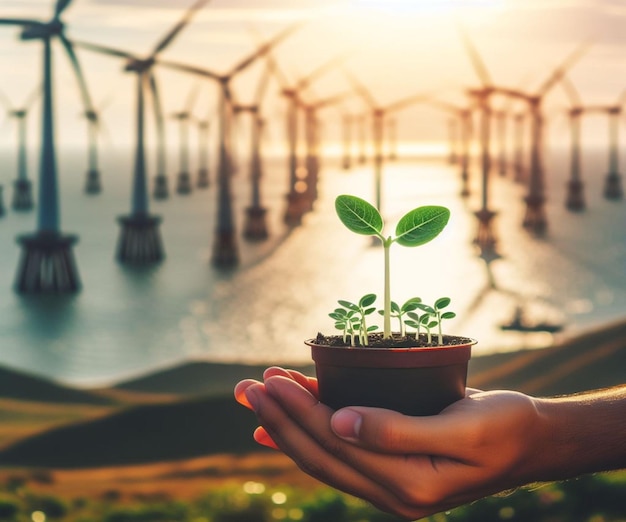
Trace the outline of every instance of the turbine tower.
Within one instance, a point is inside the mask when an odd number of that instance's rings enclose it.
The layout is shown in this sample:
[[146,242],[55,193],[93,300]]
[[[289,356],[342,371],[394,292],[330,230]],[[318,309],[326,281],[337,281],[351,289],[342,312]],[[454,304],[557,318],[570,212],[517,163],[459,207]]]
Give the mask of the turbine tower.
[[523,222],[523,226],[538,235],[543,234],[547,227],[547,221],[545,213],[545,196],[544,191],[545,185],[542,153],[544,145],[544,117],[542,107],[544,98],[555,85],[560,82],[569,69],[579,60],[588,48],[588,44],[583,44],[577,48],[556,68],[552,72],[536,91],[532,95],[518,90],[498,88],[498,92],[527,101],[529,115],[531,120],[531,151],[528,193],[525,199],[526,205],[526,210]]
[[234,114],[249,113],[252,117],[251,128],[252,132],[251,139],[250,170],[251,192],[251,203],[246,209],[246,219],[243,234],[245,238],[255,241],[266,240],[269,236],[266,219],[267,210],[262,204],[261,182],[263,174],[263,161],[261,151],[265,121],[261,113],[261,106],[266,90],[270,74],[269,68],[266,67],[258,84],[253,104],[249,105],[237,105],[233,107]]
[[572,211],[583,211],[586,207],[584,192],[584,187],[581,175],[581,117],[585,110],[577,89],[565,74],[562,79],[562,85],[570,100],[571,105],[568,111],[571,139],[570,166],[570,177],[567,186],[566,208]]
[[379,105],[366,87],[356,79],[357,78],[346,70],[345,73],[353,89],[364,101],[369,108],[372,121],[372,133],[374,145],[374,164],[375,168],[374,177],[374,184],[375,200],[377,209],[381,212],[382,188],[382,173],[384,158],[383,150],[384,144],[384,137],[385,119],[390,114],[414,104],[426,102],[431,96],[430,94],[422,93],[398,100],[385,106]]
[[[456,144],[456,128],[460,123],[460,155],[458,154],[456,145],[450,148],[452,153],[449,158],[450,163],[456,163],[460,162],[461,171],[460,175],[461,179],[461,190],[460,194],[463,198],[470,196],[469,177],[470,149],[473,131],[472,118],[472,107],[460,107],[456,105],[438,100],[431,100],[430,104],[446,112],[451,115],[448,121],[449,129],[455,128],[453,135],[455,139],[450,141]],[[455,122],[454,126],[449,125],[451,122]]]
[[197,127],[198,143],[198,177],[196,187],[203,189],[209,187],[210,183],[210,175],[208,149],[209,143],[210,121],[208,118],[204,119],[194,118],[194,121]]
[[180,164],[176,190],[178,194],[185,195],[192,193],[192,186],[189,165],[189,125],[191,117],[191,113],[199,92],[199,85],[195,85],[190,91],[184,106],[182,110],[172,115],[173,118],[179,122],[179,158]]
[[346,55],[337,56],[327,61],[304,77],[290,84],[272,56],[268,54],[267,59],[270,67],[282,89],[282,95],[287,99],[287,108],[286,131],[288,143],[288,171],[289,177],[287,199],[287,206],[284,217],[284,222],[289,226],[298,226],[311,203],[307,200],[307,188],[298,175],[298,159],[297,155],[298,135],[298,123],[299,107],[301,103],[301,93],[317,80],[330,71],[346,59]]
[[52,18],[47,21],[24,19],[0,18],[0,24],[22,26],[20,37],[23,41],[38,40],[43,43],[43,75],[42,134],[39,183],[39,198],[37,228],[35,233],[18,236],[17,240],[23,249],[15,283],[16,290],[20,293],[67,293],[79,291],[80,280],[72,249],[79,237],[72,235],[64,235],[60,229],[60,206],[58,188],[56,154],[54,130],[53,72],[52,61],[52,43],[56,38],[60,41],[67,54],[79,84],[86,111],[91,109],[83,75],[72,44],[65,35],[65,26],[60,17],[72,0],[57,0]]
[[164,255],[159,229],[160,217],[149,214],[148,193],[145,156],[144,128],[145,124],[145,98],[147,90],[151,92],[156,115],[158,144],[156,196],[162,197],[166,195],[165,158],[163,117],[157,84],[152,69],[159,53],[165,49],[191,20],[194,14],[210,0],[197,0],[187,11],[179,22],[163,37],[147,57],[141,58],[128,52],[97,44],[76,41],[76,45],[89,50],[127,60],[124,70],[136,74],[137,83],[136,88],[137,110],[136,119],[136,149],[131,201],[131,213],[118,219],[121,226],[121,231],[118,241],[117,258],[120,262],[140,265],[156,263],[163,259]]
[[98,140],[102,129],[101,125],[100,116],[108,99],[96,110],[94,107],[92,110],[85,111],[84,116],[87,120],[88,124],[88,169],[85,190],[85,194],[97,194],[101,192],[102,186],[100,176],[100,171],[98,165]]
[[18,146],[17,151],[17,177],[13,183],[13,194],[11,206],[15,211],[27,211],[32,209],[34,205],[32,191],[32,183],[28,177],[27,152],[27,129],[26,124],[29,111],[34,103],[41,95],[41,85],[39,85],[33,91],[21,107],[14,107],[4,93],[0,91],[0,101],[5,106],[8,116],[14,118],[17,123]]
[[218,114],[219,124],[218,190],[217,215],[217,228],[215,236],[211,261],[214,266],[226,268],[236,265],[239,260],[238,250],[235,235],[235,227],[232,209],[231,183],[232,171],[231,144],[231,130],[232,108],[234,104],[233,95],[230,85],[232,79],[241,73],[302,25],[296,24],[289,27],[267,42],[237,64],[227,74],[219,74],[203,68],[195,66],[159,60],[159,64],[180,71],[211,79],[217,82],[220,88],[220,94]]

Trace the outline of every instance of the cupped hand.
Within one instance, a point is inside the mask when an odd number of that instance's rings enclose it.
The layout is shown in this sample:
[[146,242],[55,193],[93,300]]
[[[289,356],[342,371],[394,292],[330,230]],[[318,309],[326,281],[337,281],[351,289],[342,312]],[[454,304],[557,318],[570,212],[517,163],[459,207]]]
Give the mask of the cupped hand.
[[344,408],[335,412],[318,401],[316,380],[291,370],[272,368],[265,371],[263,383],[251,380],[242,381],[235,389],[237,400],[255,411],[261,427],[255,432],[255,438],[259,443],[279,449],[292,458],[304,472],[336,488],[367,500],[381,509],[408,519],[415,519],[456,506],[523,483],[532,475],[529,464],[538,455],[538,414],[532,398],[516,392],[482,392],[474,390],[436,416],[412,417],[379,408],[354,407]]

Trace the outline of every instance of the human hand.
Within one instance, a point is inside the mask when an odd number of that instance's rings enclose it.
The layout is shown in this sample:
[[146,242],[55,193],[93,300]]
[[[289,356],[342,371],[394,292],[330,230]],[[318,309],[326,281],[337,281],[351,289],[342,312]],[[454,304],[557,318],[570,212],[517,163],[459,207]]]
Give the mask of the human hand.
[[408,519],[416,519],[460,505],[479,498],[535,480],[535,461],[550,457],[542,454],[542,425],[534,399],[519,393],[507,391],[484,392],[469,389],[466,397],[450,406],[438,415],[429,417],[411,417],[380,408],[350,407],[335,412],[318,401],[316,380],[295,372],[272,367],[264,373],[264,383],[249,380],[240,382],[236,389],[238,400],[255,411],[261,425],[254,435],[258,442],[281,450],[296,462],[303,471],[336,488],[369,501],[379,508]]

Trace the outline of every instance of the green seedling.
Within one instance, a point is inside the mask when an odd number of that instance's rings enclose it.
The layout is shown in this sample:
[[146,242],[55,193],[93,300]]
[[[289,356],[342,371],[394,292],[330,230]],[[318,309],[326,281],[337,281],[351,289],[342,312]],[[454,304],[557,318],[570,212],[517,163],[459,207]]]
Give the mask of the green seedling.
[[[391,301],[391,317],[399,319],[400,330],[401,336],[404,337],[406,333],[405,324],[412,325],[404,319],[404,316],[412,312],[418,308],[418,304],[422,301],[420,297],[415,297],[408,300],[400,307],[395,301]],[[378,310],[379,315],[384,315],[384,310]]]
[[383,219],[379,212],[374,206],[362,199],[351,195],[341,195],[336,198],[335,208],[339,218],[348,229],[358,234],[372,236],[379,238],[384,248],[384,283],[383,338],[391,338],[390,256],[390,247],[394,243],[409,247],[419,246],[429,242],[441,233],[448,222],[450,214],[449,208],[438,206],[425,206],[414,209],[403,216],[396,225],[395,237],[383,235]]
[[355,347],[355,337],[358,336],[360,344],[364,346],[368,345],[368,336],[369,332],[376,330],[376,326],[367,326],[366,316],[370,315],[375,311],[375,307],[371,306],[376,300],[376,294],[366,294],[361,298],[357,304],[344,300],[339,300],[338,302],[342,308],[335,309],[329,316],[335,320],[335,327],[344,331],[343,336],[344,342],[347,342],[347,336],[350,335],[351,339],[351,345]]
[[[438,341],[441,345],[443,337],[441,324],[444,319],[451,319],[457,316],[455,313],[450,311],[446,312],[442,312],[443,309],[450,305],[451,299],[447,297],[438,298],[433,307],[420,303],[416,304],[418,308],[426,313],[421,317],[423,325],[426,325],[426,321],[432,317],[433,321],[428,322],[428,342],[431,342],[431,334],[430,329],[438,325]],[[425,321],[424,318],[428,318]]]

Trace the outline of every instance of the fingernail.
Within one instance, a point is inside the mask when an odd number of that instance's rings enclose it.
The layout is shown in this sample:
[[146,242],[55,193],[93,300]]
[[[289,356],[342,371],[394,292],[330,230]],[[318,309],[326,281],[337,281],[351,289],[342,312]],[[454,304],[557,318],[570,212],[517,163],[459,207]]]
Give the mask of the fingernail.
[[331,427],[336,435],[345,439],[356,441],[358,438],[362,422],[362,418],[360,414],[353,410],[349,409],[341,409],[334,413],[331,419]]
[[259,402],[259,398],[256,391],[250,388],[247,388],[244,393],[250,405],[255,412],[258,408]]

